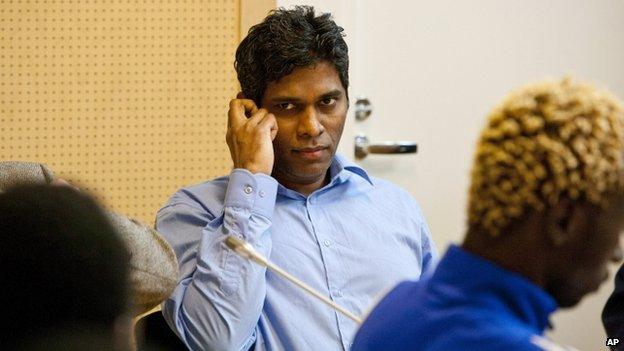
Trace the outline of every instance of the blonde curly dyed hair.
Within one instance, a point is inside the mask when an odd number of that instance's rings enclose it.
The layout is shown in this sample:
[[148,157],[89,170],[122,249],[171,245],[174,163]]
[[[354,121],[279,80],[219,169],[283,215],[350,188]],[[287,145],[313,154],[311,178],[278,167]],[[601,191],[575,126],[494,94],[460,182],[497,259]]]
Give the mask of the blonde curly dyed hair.
[[498,236],[512,220],[520,217],[529,209],[540,211],[564,198],[577,199],[604,206],[606,195],[620,189],[624,182],[621,175],[624,165],[624,108],[621,102],[607,91],[599,91],[586,84],[574,82],[567,78],[557,81],[546,81],[526,86],[512,93],[497,107],[492,111],[478,142],[472,171],[468,202],[468,220],[471,228],[478,228],[493,236]]

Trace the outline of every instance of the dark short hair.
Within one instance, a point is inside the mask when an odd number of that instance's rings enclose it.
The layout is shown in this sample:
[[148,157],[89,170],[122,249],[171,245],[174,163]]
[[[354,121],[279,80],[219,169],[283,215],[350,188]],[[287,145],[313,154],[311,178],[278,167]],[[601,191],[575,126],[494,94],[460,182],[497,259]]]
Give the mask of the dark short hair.
[[110,223],[103,211],[90,196],[67,187],[56,187],[45,185],[26,185],[12,188],[0,194],[0,260],[3,273],[0,282],[3,306],[2,315],[8,323],[0,338],[0,344],[20,343],[57,329],[70,326],[94,328],[112,331],[115,320],[129,311],[129,254],[124,243]]
[[276,81],[292,72],[296,68],[309,66],[321,61],[327,61],[333,64],[337,71],[346,94],[348,87],[348,70],[349,62],[347,45],[343,38],[343,28],[337,25],[328,13],[316,16],[312,6],[297,6],[289,10],[282,8],[273,11],[260,23],[250,28],[247,36],[242,40],[236,52],[235,67],[242,91],[246,98],[251,99],[260,105],[268,83]]

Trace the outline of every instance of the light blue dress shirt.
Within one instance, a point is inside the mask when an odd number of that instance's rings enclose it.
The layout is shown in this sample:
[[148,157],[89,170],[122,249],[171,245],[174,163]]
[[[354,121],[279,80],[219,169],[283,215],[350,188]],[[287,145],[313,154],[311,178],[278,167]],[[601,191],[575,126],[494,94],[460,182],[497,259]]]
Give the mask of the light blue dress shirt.
[[419,278],[422,271],[431,269],[436,255],[427,225],[418,205],[407,192],[388,182],[368,176],[364,170],[337,155],[330,166],[330,183],[306,197],[280,185],[270,176],[235,168],[230,175],[179,190],[157,214],[157,228],[166,238],[177,254],[181,274],[175,291],[162,305],[164,318],[191,350],[203,350],[348,350],[359,325],[275,274],[243,258],[226,248],[224,241],[228,235],[235,235],[249,242],[256,250],[287,271],[357,315],[363,315],[378,296],[402,280]]

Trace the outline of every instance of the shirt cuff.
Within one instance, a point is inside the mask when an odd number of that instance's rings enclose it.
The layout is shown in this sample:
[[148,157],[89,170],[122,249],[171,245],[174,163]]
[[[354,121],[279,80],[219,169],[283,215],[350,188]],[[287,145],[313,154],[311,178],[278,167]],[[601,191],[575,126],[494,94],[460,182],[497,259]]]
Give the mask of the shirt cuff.
[[253,213],[262,215],[270,219],[272,216],[275,204],[278,185],[277,181],[270,176],[262,173],[254,174],[245,169],[234,169],[229,176],[229,180],[225,198],[225,207],[236,207],[248,209]]

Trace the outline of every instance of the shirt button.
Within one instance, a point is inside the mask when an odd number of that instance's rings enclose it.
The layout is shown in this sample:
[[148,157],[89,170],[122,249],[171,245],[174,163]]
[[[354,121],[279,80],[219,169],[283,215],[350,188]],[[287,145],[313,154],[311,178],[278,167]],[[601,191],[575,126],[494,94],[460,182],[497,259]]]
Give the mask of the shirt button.
[[244,188],[244,192],[247,194],[251,194],[253,192],[253,188],[251,186],[247,186]]
[[336,291],[335,294],[336,297],[342,297],[343,295],[342,289],[341,291],[340,289]]
[[325,240],[324,243],[325,246],[327,247],[331,246],[331,241],[329,240]]
[[265,192],[261,190],[259,193],[260,198],[261,197],[263,197],[267,194]]

